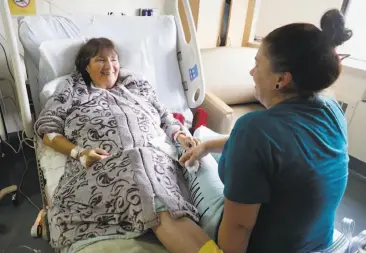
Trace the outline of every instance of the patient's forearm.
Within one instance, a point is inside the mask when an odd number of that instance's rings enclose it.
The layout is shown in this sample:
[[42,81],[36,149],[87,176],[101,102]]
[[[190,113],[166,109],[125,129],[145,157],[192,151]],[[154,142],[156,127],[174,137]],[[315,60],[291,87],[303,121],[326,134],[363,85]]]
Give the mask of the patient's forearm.
[[212,140],[207,141],[204,143],[207,151],[210,153],[221,153],[225,144],[227,141],[229,137],[226,137],[224,138]]
[[43,141],[45,145],[49,146],[50,147],[56,151],[65,155],[68,156],[70,155],[71,151],[76,145],[70,142],[66,137],[62,136],[57,136],[52,139],[52,142],[47,135],[44,135]]

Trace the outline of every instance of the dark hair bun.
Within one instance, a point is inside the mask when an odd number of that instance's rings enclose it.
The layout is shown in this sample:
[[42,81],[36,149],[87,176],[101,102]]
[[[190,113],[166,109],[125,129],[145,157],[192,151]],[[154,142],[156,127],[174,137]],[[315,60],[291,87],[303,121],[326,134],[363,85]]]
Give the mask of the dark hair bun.
[[331,46],[335,47],[340,45],[351,38],[353,34],[352,30],[345,28],[345,20],[343,15],[339,10],[335,9],[331,9],[326,12],[322,17],[320,22],[321,28],[325,36],[326,40],[328,40],[331,45]]

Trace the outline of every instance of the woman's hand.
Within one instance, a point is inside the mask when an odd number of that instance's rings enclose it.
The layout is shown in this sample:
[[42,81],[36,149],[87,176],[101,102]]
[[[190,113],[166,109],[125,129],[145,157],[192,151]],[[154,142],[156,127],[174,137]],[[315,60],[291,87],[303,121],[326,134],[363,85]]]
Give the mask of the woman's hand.
[[191,149],[197,146],[200,142],[200,140],[191,136],[186,136],[185,134],[181,133],[177,138],[177,140],[182,146],[186,151]]
[[179,162],[181,165],[181,166],[185,167],[186,162],[188,161],[188,166],[193,166],[195,162],[195,161],[199,161],[202,158],[208,154],[208,150],[205,143],[201,143],[199,144],[193,148],[192,148],[183,154],[179,160]]
[[86,149],[82,152],[80,154],[80,160],[83,166],[87,168],[88,168],[94,164],[95,162],[100,160],[106,157],[111,155],[106,151],[102,149],[98,148],[94,148],[96,149]]

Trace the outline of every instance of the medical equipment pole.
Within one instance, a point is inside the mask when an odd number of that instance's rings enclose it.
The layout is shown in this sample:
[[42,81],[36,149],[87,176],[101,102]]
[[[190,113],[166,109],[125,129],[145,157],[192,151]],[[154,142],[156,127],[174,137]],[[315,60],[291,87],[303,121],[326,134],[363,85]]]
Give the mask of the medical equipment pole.
[[21,112],[21,117],[23,124],[24,130],[27,137],[33,137],[33,121],[30,109],[26,87],[26,84],[24,76],[21,70],[21,61],[16,37],[12,22],[12,19],[8,3],[8,0],[0,0],[0,14],[2,18],[6,38],[8,43],[8,47],[10,50],[10,55],[12,62],[14,77],[18,100]]
[[[0,106],[0,117],[1,115],[0,120],[0,137],[1,138],[5,140],[9,140],[5,120],[3,113],[3,111],[1,105]],[[2,140],[0,138],[0,145]],[[2,132],[3,134],[3,136],[1,136]],[[0,98],[3,99],[1,96]],[[1,151],[0,154],[1,156]]]

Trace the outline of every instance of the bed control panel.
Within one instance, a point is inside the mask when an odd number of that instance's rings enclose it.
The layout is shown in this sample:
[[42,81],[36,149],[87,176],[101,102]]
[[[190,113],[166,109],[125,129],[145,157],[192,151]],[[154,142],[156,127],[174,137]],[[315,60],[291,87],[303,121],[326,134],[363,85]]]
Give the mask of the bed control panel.
[[189,69],[189,73],[190,79],[191,81],[195,80],[198,76],[199,75],[198,72],[198,67],[196,63],[193,68]]
[[197,108],[203,103],[205,96],[205,84],[202,63],[198,41],[196,34],[196,28],[191,9],[190,8],[190,0],[182,0],[182,2],[188,25],[191,41],[186,41],[186,36],[182,24],[178,6],[178,0],[174,1],[167,1],[166,6],[166,11],[173,14],[177,23],[177,35],[178,39],[177,56],[179,63],[182,79],[182,83],[186,96],[188,104],[190,108]]

